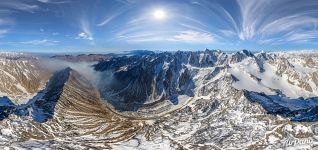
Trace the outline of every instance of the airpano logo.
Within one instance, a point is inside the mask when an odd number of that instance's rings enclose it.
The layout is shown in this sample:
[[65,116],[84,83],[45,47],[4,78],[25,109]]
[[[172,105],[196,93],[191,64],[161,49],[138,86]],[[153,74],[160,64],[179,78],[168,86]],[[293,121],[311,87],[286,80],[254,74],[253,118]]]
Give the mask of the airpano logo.
[[318,144],[318,124],[314,124],[316,125],[312,125],[309,129],[311,129],[311,136],[305,138],[301,138],[295,137],[291,135],[286,139],[282,141],[279,147],[282,148],[289,148],[302,147],[304,146],[309,148],[317,148]]
[[[272,144],[273,148],[279,149],[284,148],[282,149],[291,148],[293,149],[298,147],[307,148],[311,149],[318,148],[318,124],[316,124],[306,128],[310,130],[306,130],[306,134],[308,134],[308,136],[303,138],[295,137],[295,135],[289,134],[290,130],[285,130],[285,132],[290,136],[287,136],[288,138],[282,140],[274,145],[273,146]],[[293,131],[295,131],[294,129]]]
[[286,139],[283,143],[283,147],[293,147],[305,145],[313,145],[314,143],[314,139],[312,138],[288,138],[290,139]]
[[315,136],[318,136],[318,124],[313,125],[311,127],[312,131]]

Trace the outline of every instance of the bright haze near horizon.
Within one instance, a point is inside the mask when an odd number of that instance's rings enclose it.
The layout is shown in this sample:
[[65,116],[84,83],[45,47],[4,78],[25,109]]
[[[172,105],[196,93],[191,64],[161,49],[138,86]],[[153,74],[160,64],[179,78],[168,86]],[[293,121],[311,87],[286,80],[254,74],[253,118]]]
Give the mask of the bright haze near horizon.
[[94,52],[101,53],[141,49],[152,50],[201,50],[205,48],[213,49],[232,50],[248,49],[253,50],[292,50],[317,49],[318,39],[318,0],[312,0],[150,0],[25,0],[0,0],[0,47],[1,51],[41,52],[45,53],[64,52]]

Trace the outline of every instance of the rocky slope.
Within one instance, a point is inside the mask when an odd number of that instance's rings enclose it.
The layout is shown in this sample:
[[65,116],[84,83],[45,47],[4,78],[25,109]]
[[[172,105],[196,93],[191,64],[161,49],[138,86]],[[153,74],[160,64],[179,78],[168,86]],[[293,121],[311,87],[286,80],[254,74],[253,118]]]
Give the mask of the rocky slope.
[[37,58],[30,55],[18,53],[0,53],[0,82],[1,80],[0,89],[0,96],[7,96],[12,99],[14,103],[19,104],[25,103],[25,99],[29,99],[39,91],[44,85],[48,77],[47,73],[41,69],[40,63]]
[[11,96],[0,98],[0,148],[13,148],[27,149],[38,148],[61,149],[104,149],[108,148],[119,149],[273,149],[304,148],[311,149],[316,147],[318,135],[316,122],[317,118],[318,95],[317,80],[318,67],[317,55],[302,53],[253,53],[246,50],[234,53],[227,53],[220,51],[207,50],[199,52],[187,52],[143,53],[138,55],[120,56],[99,62],[90,68],[98,78],[92,78],[82,74],[80,70],[73,68],[62,68],[58,71],[49,75],[42,88],[38,89],[34,97],[21,104],[16,104]]

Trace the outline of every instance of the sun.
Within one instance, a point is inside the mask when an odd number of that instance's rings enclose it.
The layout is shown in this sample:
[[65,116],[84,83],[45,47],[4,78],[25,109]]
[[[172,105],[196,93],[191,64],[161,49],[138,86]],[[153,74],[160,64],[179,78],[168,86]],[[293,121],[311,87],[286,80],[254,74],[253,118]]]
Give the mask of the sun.
[[162,9],[157,9],[153,11],[153,15],[154,19],[159,20],[164,20],[166,17],[166,12]]

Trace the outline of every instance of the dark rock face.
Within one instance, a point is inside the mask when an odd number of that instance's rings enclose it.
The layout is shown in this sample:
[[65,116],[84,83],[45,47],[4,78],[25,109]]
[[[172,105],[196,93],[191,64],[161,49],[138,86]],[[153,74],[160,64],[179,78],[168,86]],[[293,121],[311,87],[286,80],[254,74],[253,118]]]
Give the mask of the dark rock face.
[[[54,74],[51,78],[47,84],[46,88],[38,93],[35,97],[34,103],[32,103],[32,110],[33,108],[32,116],[35,121],[40,122],[45,122],[49,119],[53,118],[54,112],[55,107],[63,91],[64,84],[66,83],[69,78],[71,70],[70,68],[67,68]],[[40,96],[44,95],[43,96],[43,97]],[[36,98],[39,97],[39,99]]]
[[255,54],[255,55],[251,52],[247,50],[242,50],[242,51],[234,53],[231,57],[230,59],[230,63],[237,63],[242,61],[247,58],[253,58],[253,62],[254,60],[258,67],[258,68],[261,73],[265,72],[264,66],[264,62],[268,60],[272,60],[273,59],[271,55],[268,54],[263,52],[261,53]]
[[29,116],[30,114],[28,108],[32,108],[32,117],[34,121],[42,123],[47,121],[52,118],[53,118],[54,112],[55,107],[62,93],[65,82],[69,79],[71,68],[67,68],[63,70],[55,73],[51,78],[44,89],[38,92],[38,94],[31,99],[29,100],[27,104],[19,105],[15,105],[11,100],[6,97],[2,98],[0,98],[0,120],[7,118],[10,114],[14,114],[18,116]]
[[2,120],[8,117],[13,111],[15,107],[14,103],[12,103],[12,101],[7,97],[0,97],[0,120]]
[[241,62],[243,60],[248,57],[254,57],[254,54],[251,52],[246,50],[242,50],[242,51],[234,53],[231,57],[230,62],[233,63]]
[[267,95],[263,93],[254,92],[248,91],[244,91],[244,94],[246,98],[252,102],[254,102],[258,103],[270,114],[277,115],[281,115],[281,116],[290,118],[292,121],[307,122],[311,122],[318,121],[318,97],[314,97],[307,99],[302,98],[302,97],[295,99],[290,99],[281,94],[273,95]]
[[[112,73],[107,75],[104,77],[112,76],[111,81],[106,84],[105,83],[101,83],[100,87],[103,98],[111,103],[117,109],[123,111],[136,111],[145,103],[154,102],[169,99],[174,104],[178,104],[178,96],[181,95],[193,96],[194,83],[193,83],[192,79],[194,72],[186,66],[189,65],[196,67],[208,67],[213,66],[220,61],[219,57],[221,57],[224,53],[217,51],[206,50],[205,52],[183,52],[179,51],[175,53],[170,53],[166,52],[157,54],[153,53],[146,55],[137,55],[129,57],[122,57],[114,58],[109,61],[101,62],[94,66],[96,71],[107,72],[107,71]],[[225,61],[225,57],[221,60]]]

